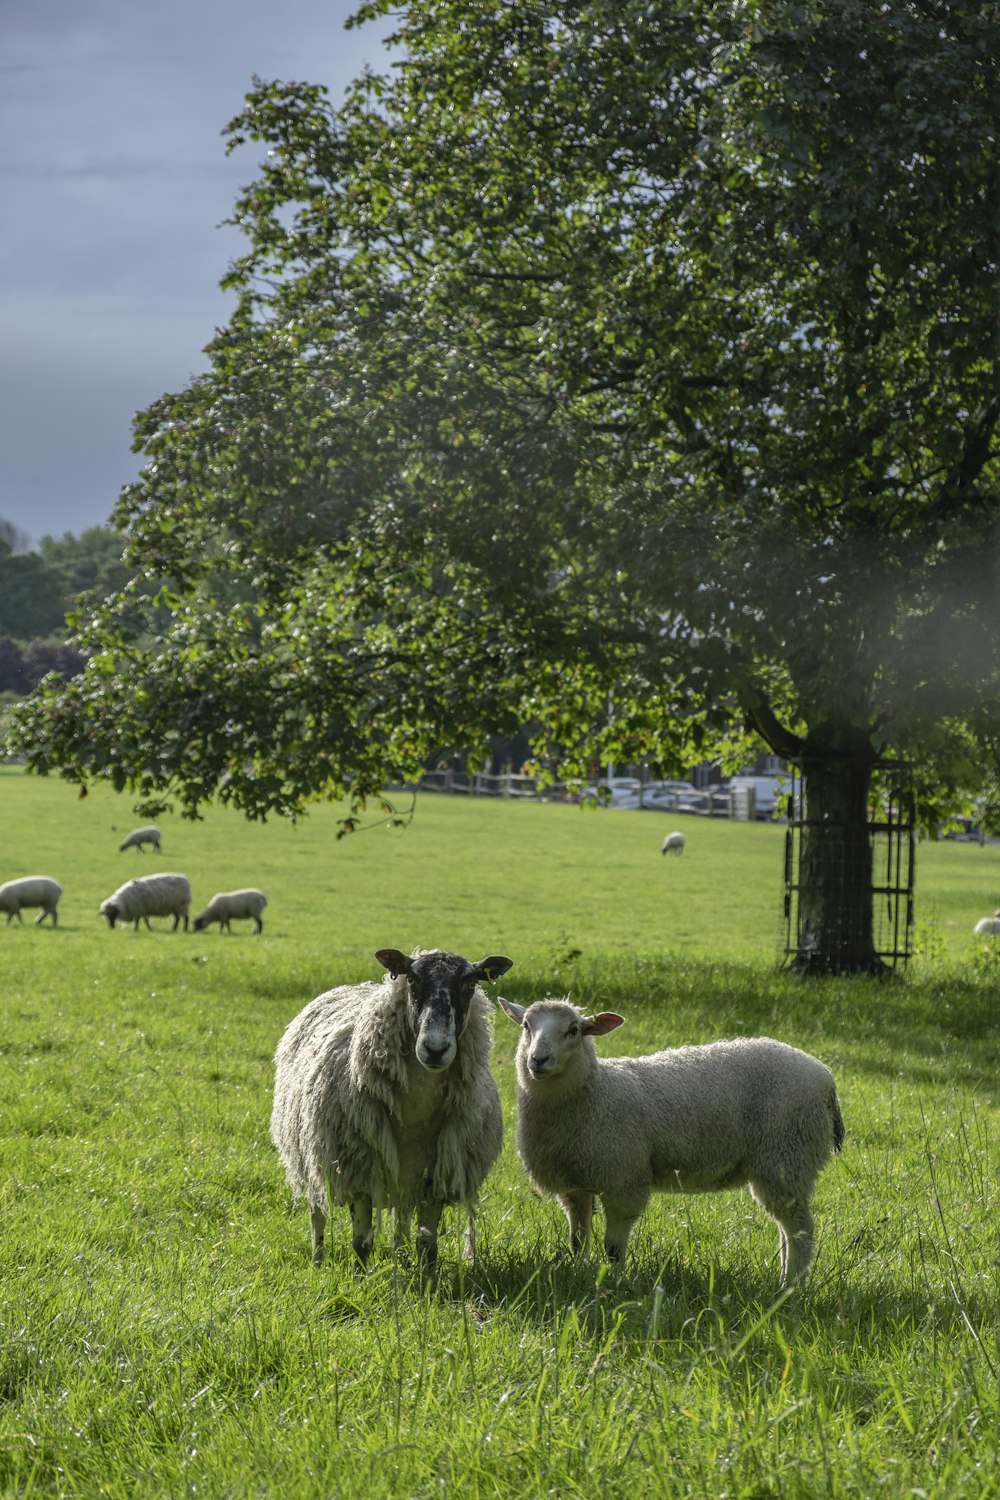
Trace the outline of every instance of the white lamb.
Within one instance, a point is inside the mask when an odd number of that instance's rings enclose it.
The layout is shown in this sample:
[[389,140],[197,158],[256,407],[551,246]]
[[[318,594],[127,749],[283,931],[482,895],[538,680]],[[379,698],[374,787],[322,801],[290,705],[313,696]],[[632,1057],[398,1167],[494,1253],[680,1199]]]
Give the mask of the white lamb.
[[675,831],[668,834],[664,839],[661,849],[661,854],[682,854],[685,846],[685,839],[683,833]]
[[150,916],[173,917],[172,930],[176,931],[181,918],[187,931],[191,896],[190,883],[184,875],[173,873],[161,873],[129,880],[102,902],[99,909],[113,929],[118,919],[123,922],[133,921],[136,932],[142,920],[151,931]]
[[151,825],[136,829],[129,833],[119,846],[120,852],[134,846],[140,854],[145,843],[150,843],[156,851],[160,852],[161,832],[158,827]]
[[26,908],[42,908],[33,925],[39,925],[47,915],[51,917],[53,926],[57,926],[57,905],[62,892],[62,886],[49,876],[29,876],[8,881],[0,885],[0,911],[7,914],[6,926],[10,924],[14,916],[18,917],[19,924],[23,925],[22,910]]
[[1000,909],[993,916],[980,919],[975,925],[974,934],[978,936],[1000,936]]
[[255,888],[247,888],[234,891],[216,893],[202,912],[193,920],[194,931],[200,931],[213,922],[219,922],[220,931],[231,931],[231,920],[252,919],[255,924],[254,933],[261,933],[263,925],[261,913],[268,903],[264,893]]
[[445,1204],[465,1204],[469,1215],[465,1253],[475,1256],[474,1215],[479,1189],[502,1146],[502,1110],[488,1063],[493,1037],[492,1009],[479,981],[496,979],[511,967],[511,959],[495,955],[474,963],[446,951],[419,952],[409,957],[391,948],[374,955],[391,974],[386,980],[339,987],[318,996],[288,1026],[277,1049],[271,1132],[294,1195],[310,1203],[313,1263],[323,1261],[326,1220],[331,1204],[350,1207],[354,1251],[364,1265],[373,1245],[373,1208],[394,1210],[398,1233],[406,1233],[416,1211],[418,1251],[429,1265],[436,1260],[438,1224]]
[[809,1054],[769,1038],[747,1038],[663,1051],[642,1057],[597,1059],[592,1038],[619,1027],[624,1018],[612,1012],[588,1018],[564,1000],[544,1000],[526,1008],[501,998],[502,1009],[523,1029],[516,1057],[519,1096],[518,1151],[536,1187],[556,1195],[567,1216],[573,1251],[589,1246],[595,1195],[601,1197],[605,1218],[605,1250],[611,1261],[623,1257],[630,1233],[653,1191],[691,1193],[746,1186],[779,1226],[782,1288],[806,1277],[812,1257],[813,1225],[810,1203],[818,1174],[833,1152],[841,1150],[844,1129],[833,1076],[823,1064]]

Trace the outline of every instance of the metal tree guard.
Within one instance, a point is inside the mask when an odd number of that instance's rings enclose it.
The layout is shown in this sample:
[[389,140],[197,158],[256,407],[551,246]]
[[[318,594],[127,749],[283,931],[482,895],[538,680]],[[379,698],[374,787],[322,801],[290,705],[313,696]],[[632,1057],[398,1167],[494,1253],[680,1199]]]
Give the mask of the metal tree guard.
[[[891,971],[905,966],[912,954],[915,869],[915,810],[911,770],[904,761],[879,761],[874,768],[868,824],[868,833],[872,859],[873,933],[875,953]],[[788,797],[784,871],[783,940],[785,964],[798,957],[803,945],[799,908],[802,832],[808,825],[807,790],[801,768],[791,767],[791,790]]]

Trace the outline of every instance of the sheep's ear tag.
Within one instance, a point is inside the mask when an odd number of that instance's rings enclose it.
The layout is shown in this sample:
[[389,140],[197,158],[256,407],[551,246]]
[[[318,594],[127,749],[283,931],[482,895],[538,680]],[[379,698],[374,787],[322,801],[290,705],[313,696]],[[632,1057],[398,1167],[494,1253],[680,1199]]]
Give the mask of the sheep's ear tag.
[[610,1012],[603,1012],[586,1019],[583,1030],[585,1035],[603,1035],[616,1029],[624,1023],[624,1017],[619,1014]]
[[513,960],[505,956],[495,955],[486,958],[474,965],[478,979],[485,979],[490,982],[495,982],[513,966]]

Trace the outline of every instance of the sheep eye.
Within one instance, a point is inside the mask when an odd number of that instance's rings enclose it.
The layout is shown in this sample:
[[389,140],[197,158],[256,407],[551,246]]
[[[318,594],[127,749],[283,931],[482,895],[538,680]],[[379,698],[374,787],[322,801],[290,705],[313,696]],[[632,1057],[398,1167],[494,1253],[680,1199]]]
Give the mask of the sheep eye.
[[577,1024],[571,1024],[566,1033],[567,1037],[573,1037],[577,1036],[579,1032],[579,1028]]

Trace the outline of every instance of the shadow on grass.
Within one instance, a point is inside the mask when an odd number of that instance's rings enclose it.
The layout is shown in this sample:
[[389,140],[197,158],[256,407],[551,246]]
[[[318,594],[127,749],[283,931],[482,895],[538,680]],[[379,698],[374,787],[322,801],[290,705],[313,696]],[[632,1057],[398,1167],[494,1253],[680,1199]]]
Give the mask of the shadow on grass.
[[[979,976],[933,975],[879,981],[868,978],[802,978],[759,964],[714,964],[702,960],[636,957],[584,960],[562,965],[548,993],[568,993],[585,1010],[615,1009],[633,1022],[640,1039],[630,1039],[627,1024],[607,1053],[643,1052],[728,1036],[766,1034],[815,1052],[826,1061],[839,1050],[848,1049],[853,1067],[877,1077],[905,1076],[929,1084],[946,1082],[957,1072],[964,1081],[996,1097],[1000,1075],[1000,1031],[997,981]],[[533,975],[512,975],[505,983],[511,996],[526,1004],[546,991]],[[504,1030],[498,1029],[498,1043],[503,1044]]]
[[750,1267],[730,1271],[710,1266],[696,1267],[672,1257],[658,1263],[645,1259],[617,1271],[602,1262],[561,1259],[542,1260],[523,1253],[492,1257],[471,1269],[457,1264],[440,1270],[432,1291],[438,1299],[475,1306],[478,1321],[505,1314],[557,1334],[569,1320],[591,1339],[635,1347],[667,1342],[730,1353],[775,1346],[775,1324],[789,1336],[797,1327],[819,1327],[846,1342],[890,1339],[931,1324],[939,1337],[965,1343],[970,1326],[988,1327],[992,1309],[975,1296],[966,1304],[949,1295],[925,1295],[921,1288],[902,1296],[892,1294],[876,1279],[852,1281],[836,1269],[818,1270],[808,1285],[781,1292],[773,1278],[754,1275]]
[[418,1319],[421,1304],[461,1318],[479,1330],[504,1326],[515,1339],[528,1330],[558,1349],[582,1342],[593,1352],[616,1350],[626,1357],[661,1357],[655,1350],[675,1350],[687,1357],[771,1359],[795,1340],[869,1352],[920,1336],[967,1349],[977,1361],[995,1316],[997,1286],[972,1277],[966,1286],[953,1265],[942,1274],[929,1244],[927,1270],[893,1290],[883,1272],[886,1245],[869,1231],[821,1249],[808,1284],[781,1293],[774,1268],[738,1251],[733,1264],[696,1263],[680,1249],[661,1256],[646,1247],[615,1268],[596,1255],[586,1259],[553,1253],[551,1240],[485,1251],[473,1267],[447,1253],[431,1273],[409,1252],[379,1246],[363,1273],[345,1245],[330,1255],[321,1269],[306,1268],[304,1253],[287,1257],[288,1274],[310,1315],[327,1327],[380,1320],[404,1306]]

